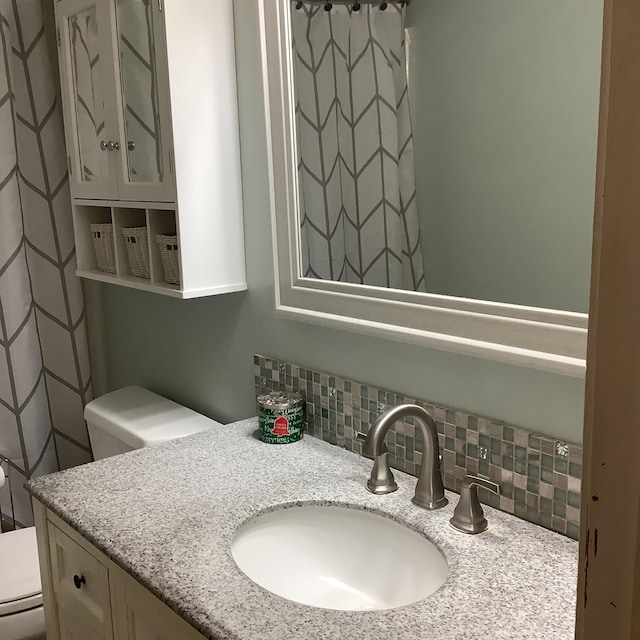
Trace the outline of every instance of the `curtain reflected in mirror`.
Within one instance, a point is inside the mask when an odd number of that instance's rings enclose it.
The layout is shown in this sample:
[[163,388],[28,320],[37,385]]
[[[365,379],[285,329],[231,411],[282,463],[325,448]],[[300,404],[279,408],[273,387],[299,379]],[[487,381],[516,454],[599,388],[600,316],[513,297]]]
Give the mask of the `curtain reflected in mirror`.
[[405,11],[397,4],[383,12],[371,5],[362,5],[358,12],[349,5],[334,5],[331,11],[312,3],[300,3],[292,12],[293,59],[297,101],[296,107],[302,274],[307,277],[385,287],[424,291],[423,262],[417,213],[412,131],[407,83],[404,33]]
[[130,182],[161,182],[163,178],[162,151],[160,129],[156,62],[152,10],[149,0],[117,0],[117,13],[118,33],[121,67],[121,79],[126,139],[125,144],[128,178]]
[[603,0],[470,0],[354,1],[284,0],[290,13],[291,63],[294,92],[299,212],[300,275],[310,278],[424,292],[448,296],[585,313],[588,309],[600,82]]
[[98,29],[97,8],[93,6],[71,17],[69,21],[73,93],[78,144],[79,165],[83,182],[95,182],[107,179],[109,176],[108,155],[101,150],[100,144],[105,126],[105,107],[101,81],[102,75],[100,55],[100,43]]

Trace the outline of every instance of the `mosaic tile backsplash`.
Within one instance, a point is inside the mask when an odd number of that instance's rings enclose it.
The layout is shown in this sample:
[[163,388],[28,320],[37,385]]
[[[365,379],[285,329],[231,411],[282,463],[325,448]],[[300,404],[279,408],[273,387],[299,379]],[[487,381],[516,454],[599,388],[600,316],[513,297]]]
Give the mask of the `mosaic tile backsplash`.
[[[306,401],[306,433],[362,455],[362,442],[356,439],[356,432],[366,432],[379,414],[390,407],[405,403],[415,403],[427,409],[436,421],[443,460],[444,485],[448,489],[459,493],[462,478],[469,474],[479,475],[502,485],[502,495],[498,496],[483,489],[478,491],[482,502],[575,539],[579,538],[581,476],[582,472],[582,446],[536,434],[518,427],[460,410],[436,405],[424,400],[305,368],[273,358],[257,355],[253,358],[256,396],[272,390],[300,391]],[[398,423],[389,431],[386,440],[391,466],[416,476],[420,468],[423,444],[412,419]]]

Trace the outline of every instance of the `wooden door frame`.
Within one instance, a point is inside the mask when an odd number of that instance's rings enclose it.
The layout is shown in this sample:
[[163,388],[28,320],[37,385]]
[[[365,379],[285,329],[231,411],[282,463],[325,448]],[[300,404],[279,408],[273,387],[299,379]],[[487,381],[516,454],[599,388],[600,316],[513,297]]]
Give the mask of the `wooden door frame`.
[[640,2],[636,0],[605,0],[601,105],[586,387],[582,508],[576,639],[581,640],[637,640],[640,635]]

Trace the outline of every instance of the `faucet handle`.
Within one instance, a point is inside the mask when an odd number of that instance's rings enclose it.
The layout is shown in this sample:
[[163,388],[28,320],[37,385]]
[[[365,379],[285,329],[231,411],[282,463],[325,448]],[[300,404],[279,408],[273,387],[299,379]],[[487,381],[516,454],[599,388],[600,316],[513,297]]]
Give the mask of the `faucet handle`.
[[482,533],[488,528],[488,524],[478,497],[477,488],[479,486],[500,495],[501,489],[499,485],[493,482],[474,476],[468,475],[463,479],[460,496],[460,499],[454,511],[454,515],[450,520],[450,525],[455,529],[463,533],[474,534]]
[[374,463],[370,478],[367,483],[367,489],[372,493],[382,495],[396,491],[398,487],[388,463],[388,450],[383,442],[380,456],[374,454],[368,434],[361,432],[355,432],[356,439],[365,442],[365,446],[363,449],[363,456],[374,459]]

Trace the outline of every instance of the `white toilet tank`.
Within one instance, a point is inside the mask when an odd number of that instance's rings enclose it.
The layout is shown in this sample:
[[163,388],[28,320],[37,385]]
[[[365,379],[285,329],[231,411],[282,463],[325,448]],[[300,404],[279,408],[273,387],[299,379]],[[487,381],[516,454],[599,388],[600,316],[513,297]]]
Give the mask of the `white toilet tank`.
[[95,461],[129,451],[157,444],[201,432],[221,424],[159,395],[137,386],[130,386],[99,397],[86,405],[84,414]]

